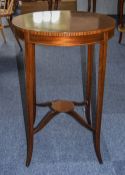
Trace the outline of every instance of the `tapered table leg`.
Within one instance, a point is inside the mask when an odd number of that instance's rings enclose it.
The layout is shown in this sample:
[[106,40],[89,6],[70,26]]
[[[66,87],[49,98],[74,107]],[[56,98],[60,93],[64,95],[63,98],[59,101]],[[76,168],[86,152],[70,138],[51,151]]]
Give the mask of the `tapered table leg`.
[[91,0],[88,0],[88,12],[90,12],[91,8]]
[[92,73],[92,77],[91,92],[91,115],[92,121],[92,125],[95,129],[95,125],[96,111],[96,95],[97,97],[96,93],[97,95],[96,81],[97,81],[96,72],[97,66],[96,65],[95,50],[95,45],[94,47],[93,60]]
[[94,50],[94,46],[92,45],[88,45],[88,52],[87,67],[87,74],[86,85],[86,89],[85,100],[87,103],[86,108],[85,106],[85,111],[88,124],[91,124],[90,111],[91,97],[91,93],[92,79],[92,72],[93,62]]
[[93,0],[93,12],[96,12],[96,0]]
[[[124,0],[120,0],[118,1],[119,3],[118,4],[119,8],[118,13],[119,11],[119,15],[117,16],[119,16],[118,23],[120,26],[121,27],[125,26],[124,25],[123,18],[123,10],[124,4]],[[121,43],[122,39],[122,32],[120,32],[119,39],[119,41],[117,42]]]
[[60,1],[61,0],[55,0],[54,6],[54,10],[58,10],[59,5]]
[[48,0],[48,8],[51,12],[52,8],[52,2],[53,4],[52,0]]
[[[88,12],[90,12],[91,11],[91,7],[92,7],[92,10],[93,12],[96,12],[96,0],[88,0]],[[92,5],[94,5],[92,6]],[[92,3],[93,3],[93,4]]]
[[[86,67],[87,63],[87,59],[86,56],[87,58],[86,54],[87,56],[86,51],[86,46],[82,46],[80,47],[81,61],[81,66],[82,78],[82,82],[83,94],[83,98],[85,98],[86,90],[85,83],[86,85],[86,76],[87,76],[86,74],[87,70],[86,72],[87,68],[87,65]],[[85,102],[85,99],[84,100]]]
[[25,74],[26,92],[26,100],[27,118],[27,155],[26,166],[29,166],[32,156],[33,146],[33,125],[35,118],[36,105],[35,87],[35,55],[35,45],[31,43],[26,42],[25,45]]
[[102,112],[103,102],[104,86],[105,77],[106,61],[107,45],[108,34],[106,34],[108,33],[104,34],[104,40],[100,45],[99,63],[98,74],[98,85],[97,100],[96,117],[96,123],[94,135],[94,144],[97,157],[100,163],[102,163],[102,159],[100,149],[100,140],[101,124]]

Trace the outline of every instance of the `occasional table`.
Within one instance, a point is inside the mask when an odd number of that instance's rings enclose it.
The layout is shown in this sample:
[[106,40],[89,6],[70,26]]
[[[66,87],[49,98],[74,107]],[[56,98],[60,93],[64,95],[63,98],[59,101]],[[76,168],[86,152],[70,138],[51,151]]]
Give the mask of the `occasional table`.
[[[103,101],[104,86],[105,76],[106,62],[107,44],[108,40],[114,35],[115,22],[112,18],[104,15],[94,13],[82,12],[58,11],[47,11],[43,12],[38,12],[21,15],[13,19],[13,24],[15,31],[16,35],[25,42],[25,74],[26,96],[27,122],[27,153],[26,166],[29,166],[32,157],[33,147],[33,136],[39,131],[53,118],[58,115],[62,112],[67,114],[73,118],[77,121],[83,126],[92,132],[94,140],[94,146],[97,157],[100,163],[102,163],[102,159],[100,149],[100,136],[101,124]],[[39,44],[51,46],[65,46],[70,47],[74,46],[87,45],[88,50],[87,65],[87,77],[85,87],[86,85],[86,94],[82,102],[66,100],[58,100],[50,101],[38,104],[36,101],[36,88],[35,51],[35,44]],[[92,125],[91,108],[91,93],[92,75],[93,53],[95,44],[99,44],[99,54],[98,75],[98,79],[97,98],[95,99],[96,107],[95,125]],[[41,120],[37,126],[34,126],[36,115],[36,105],[43,107],[48,106],[50,110],[48,112]],[[75,110],[75,106],[83,106],[85,109],[85,117],[81,116]]]

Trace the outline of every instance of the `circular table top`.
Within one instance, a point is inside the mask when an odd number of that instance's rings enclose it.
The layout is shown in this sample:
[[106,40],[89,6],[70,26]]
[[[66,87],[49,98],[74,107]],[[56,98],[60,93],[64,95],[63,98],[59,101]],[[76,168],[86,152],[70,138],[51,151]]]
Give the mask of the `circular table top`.
[[44,11],[42,12],[35,12],[22,15],[15,17],[12,22],[15,28],[21,31],[25,32],[25,31],[42,33],[40,34],[47,36],[77,36],[102,33],[114,29],[115,25],[114,19],[108,16],[100,14],[84,12],[80,12],[60,11]]

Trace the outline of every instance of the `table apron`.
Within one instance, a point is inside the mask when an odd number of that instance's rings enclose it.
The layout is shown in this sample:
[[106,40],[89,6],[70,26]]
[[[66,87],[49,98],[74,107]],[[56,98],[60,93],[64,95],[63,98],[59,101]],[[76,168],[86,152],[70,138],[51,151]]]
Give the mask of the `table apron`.
[[35,44],[39,44],[53,46],[76,46],[88,44],[93,44],[98,43],[104,40],[104,34],[107,33],[108,35],[108,39],[110,39],[114,34],[114,30],[108,31],[109,32],[104,32],[96,34],[87,35],[77,36],[44,36],[38,33],[39,34],[34,33],[36,34],[29,32],[28,33],[26,32],[20,31],[15,29],[15,32],[18,37],[23,40],[27,42],[29,42]]

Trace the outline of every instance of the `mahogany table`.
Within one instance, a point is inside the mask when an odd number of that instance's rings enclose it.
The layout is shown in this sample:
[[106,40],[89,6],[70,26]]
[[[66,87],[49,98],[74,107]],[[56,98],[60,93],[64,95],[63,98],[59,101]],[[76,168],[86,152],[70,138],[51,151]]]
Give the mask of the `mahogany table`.
[[[110,38],[114,35],[114,30],[115,24],[114,20],[110,17],[103,15],[94,13],[82,12],[58,11],[48,11],[44,12],[38,12],[21,15],[13,19],[13,23],[15,30],[16,35],[25,42],[25,73],[26,95],[27,122],[27,153],[26,166],[29,166],[32,157],[33,145],[33,136],[40,130],[54,117],[60,113],[63,112],[71,116],[83,126],[88,129],[93,133],[94,146],[97,157],[100,163],[102,163],[102,159],[100,151],[100,136],[101,124],[103,101],[104,83],[105,77],[106,61],[107,43]],[[88,46],[87,71],[86,90],[86,94],[82,102],[61,100],[56,100],[43,103],[37,104],[36,99],[36,91],[35,68],[35,44],[41,44],[51,46],[65,46],[70,47],[75,46],[86,45]],[[95,44],[100,44],[99,54],[98,77],[98,83],[96,103],[96,107],[95,126],[92,125],[91,108],[91,89],[92,75],[93,53]],[[36,115],[36,105],[43,107],[48,106],[50,109],[37,126],[34,126]],[[85,117],[79,115],[75,110],[75,106],[84,106],[85,110]]]

